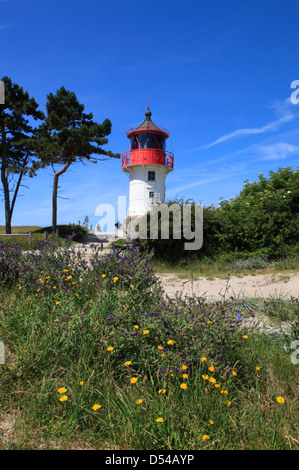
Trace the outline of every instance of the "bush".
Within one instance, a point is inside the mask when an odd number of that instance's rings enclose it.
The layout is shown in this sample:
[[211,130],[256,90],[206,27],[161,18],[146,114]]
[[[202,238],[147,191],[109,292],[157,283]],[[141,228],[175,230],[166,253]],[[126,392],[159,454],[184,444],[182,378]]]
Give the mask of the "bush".
[[[156,258],[168,261],[175,262],[183,258],[190,259],[208,257],[215,259],[226,252],[230,258],[239,259],[237,265],[262,267],[266,266],[267,260],[275,260],[290,257],[291,252],[298,254],[299,210],[299,170],[286,168],[270,173],[268,180],[260,173],[258,182],[253,183],[245,182],[244,187],[238,196],[228,201],[222,200],[219,207],[211,206],[203,208],[203,247],[197,251],[185,251],[184,246],[185,240],[182,228],[179,239],[174,239],[173,226],[173,221],[170,216],[169,231],[170,235],[169,240],[161,240],[161,217],[159,214],[159,235],[157,240],[150,239],[149,220],[148,218],[148,235],[147,240],[138,240],[144,251],[154,249]],[[168,202],[168,206],[174,203],[181,205],[181,223],[183,219],[183,204],[191,204],[191,231],[195,230],[194,201],[175,200]],[[251,259],[246,263],[240,259]]]

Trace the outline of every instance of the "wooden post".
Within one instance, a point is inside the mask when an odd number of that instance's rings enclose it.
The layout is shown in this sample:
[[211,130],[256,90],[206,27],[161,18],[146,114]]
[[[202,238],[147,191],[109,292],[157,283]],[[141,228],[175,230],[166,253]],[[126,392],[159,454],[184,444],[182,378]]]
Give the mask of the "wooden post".
[[30,247],[32,243],[32,232],[29,232],[28,235],[28,243]]
[[44,240],[47,241],[48,239],[48,233],[46,230],[44,233]]
[[59,235],[59,232],[57,228],[56,230],[56,237],[60,236]]

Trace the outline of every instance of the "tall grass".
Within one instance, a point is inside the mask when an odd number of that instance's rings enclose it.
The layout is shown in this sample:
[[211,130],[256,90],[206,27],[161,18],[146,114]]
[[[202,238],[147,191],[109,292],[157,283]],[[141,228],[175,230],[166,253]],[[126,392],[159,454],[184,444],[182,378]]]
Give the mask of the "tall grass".
[[[88,262],[68,246],[60,246],[54,241],[40,242],[38,251],[25,253],[15,247],[2,247],[0,262],[0,338],[5,343],[6,361],[0,368],[0,426],[8,412],[17,414],[16,424],[8,437],[2,437],[2,448],[68,448],[78,441],[83,448],[152,449],[298,449],[296,368],[280,342],[271,340],[262,333],[256,334],[246,324],[256,313],[242,302],[228,300],[209,304],[200,298],[165,298],[155,275],[150,258],[135,248],[123,249],[115,248],[108,256],[101,257],[96,249]],[[284,397],[280,404],[276,397]]]

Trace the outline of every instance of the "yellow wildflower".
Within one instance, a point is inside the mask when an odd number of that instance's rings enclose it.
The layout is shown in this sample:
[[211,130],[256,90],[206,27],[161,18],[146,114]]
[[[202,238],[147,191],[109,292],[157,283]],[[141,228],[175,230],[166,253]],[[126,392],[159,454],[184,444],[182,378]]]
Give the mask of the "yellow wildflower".
[[134,377],[130,379],[131,384],[133,384],[137,382],[137,378],[135,377]]
[[149,334],[149,330],[143,330],[143,335]]
[[166,389],[160,389],[158,393],[160,394],[158,395],[166,393]]
[[164,421],[162,417],[161,417],[157,419],[156,420],[157,423],[162,423]]
[[208,440],[209,438],[209,436],[207,435],[203,435],[202,440]]
[[180,389],[181,388],[185,390],[188,388],[187,384],[183,383],[180,385]]
[[136,404],[142,404],[143,400],[141,399],[137,399]]
[[202,357],[201,360],[203,362],[207,361],[207,358],[206,357]]
[[214,366],[211,366],[207,369],[211,372],[214,372],[215,371]]
[[110,347],[107,348],[107,351],[113,351],[114,348],[110,346]]
[[128,366],[132,364],[132,362],[130,361],[128,361],[124,363],[126,364],[124,365]]
[[92,409],[95,411],[96,411],[102,407],[100,406],[102,405],[97,404],[93,405]]
[[176,342],[174,340],[170,340],[166,343],[169,345],[172,345]]
[[67,401],[68,397],[66,395],[62,395],[64,396],[60,397],[60,399],[58,400],[62,401],[60,402]]
[[62,387],[58,389],[58,393],[60,393],[61,394],[66,392],[68,390],[66,388]]
[[278,403],[282,404],[286,401],[285,400],[282,396],[278,396],[276,399]]

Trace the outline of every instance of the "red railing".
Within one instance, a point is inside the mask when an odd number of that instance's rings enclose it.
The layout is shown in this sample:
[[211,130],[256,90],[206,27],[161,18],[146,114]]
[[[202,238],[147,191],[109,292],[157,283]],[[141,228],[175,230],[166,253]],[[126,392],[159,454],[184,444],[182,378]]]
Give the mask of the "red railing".
[[131,150],[127,151],[122,154],[122,168],[132,165],[153,164],[163,165],[168,167],[173,168],[174,159],[174,155],[170,152],[165,150],[155,149],[139,149],[137,150]]

